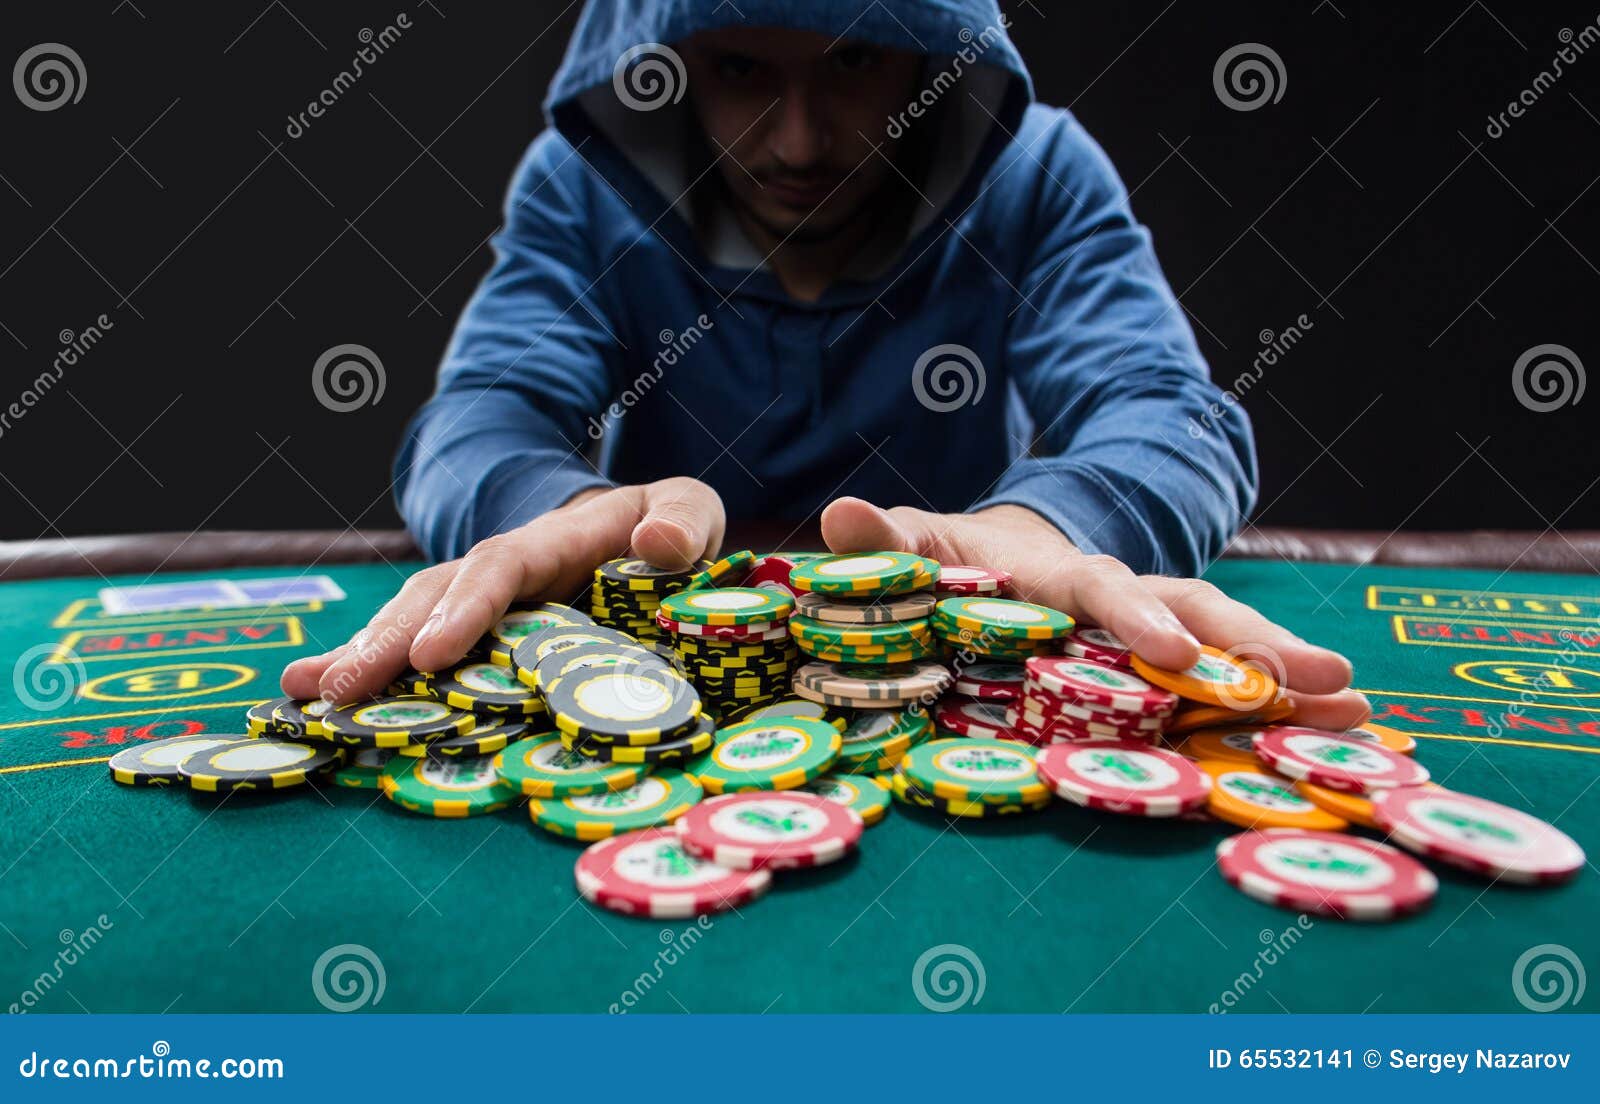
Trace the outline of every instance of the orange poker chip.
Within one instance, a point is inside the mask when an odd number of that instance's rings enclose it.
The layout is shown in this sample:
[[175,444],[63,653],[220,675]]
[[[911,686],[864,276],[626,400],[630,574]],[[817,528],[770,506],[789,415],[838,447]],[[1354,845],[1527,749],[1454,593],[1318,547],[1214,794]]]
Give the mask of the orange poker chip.
[[1207,810],[1220,820],[1246,828],[1293,828],[1321,831],[1339,831],[1349,826],[1347,820],[1317,805],[1297,791],[1293,781],[1258,765],[1250,766],[1233,761],[1201,760],[1194,764],[1213,779],[1213,786],[1207,802]]
[[1416,740],[1408,734],[1385,726],[1368,724],[1339,734],[1344,738],[1375,743],[1399,754],[1410,755],[1416,750]]
[[1148,682],[1174,693],[1187,700],[1240,712],[1253,711],[1276,700],[1280,691],[1276,679],[1261,669],[1211,646],[1202,646],[1200,659],[1186,671],[1176,672],[1154,667],[1136,654],[1130,656],[1134,670]]
[[1247,725],[1264,726],[1287,720],[1293,715],[1293,703],[1281,692],[1275,700],[1249,712],[1241,712],[1220,706],[1190,705],[1176,711],[1164,729],[1170,734],[1182,734],[1213,727]]
[[[1373,812],[1373,803],[1366,796],[1338,791],[1304,781],[1296,781],[1293,788],[1319,808],[1360,826],[1381,831]],[[1434,782],[1423,783],[1424,788],[1439,788]]]
[[1193,732],[1177,744],[1176,749],[1181,755],[1194,760],[1206,760],[1237,763],[1266,770],[1253,751],[1253,736],[1262,729],[1257,726],[1231,726],[1211,728]]

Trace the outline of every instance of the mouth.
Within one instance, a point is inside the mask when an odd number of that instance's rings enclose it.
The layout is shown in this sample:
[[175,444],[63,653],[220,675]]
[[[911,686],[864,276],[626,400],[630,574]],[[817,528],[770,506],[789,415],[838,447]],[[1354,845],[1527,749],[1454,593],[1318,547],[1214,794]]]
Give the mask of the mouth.
[[766,191],[786,206],[804,210],[812,209],[820,205],[837,187],[837,180],[802,183],[788,181],[770,180],[766,182]]

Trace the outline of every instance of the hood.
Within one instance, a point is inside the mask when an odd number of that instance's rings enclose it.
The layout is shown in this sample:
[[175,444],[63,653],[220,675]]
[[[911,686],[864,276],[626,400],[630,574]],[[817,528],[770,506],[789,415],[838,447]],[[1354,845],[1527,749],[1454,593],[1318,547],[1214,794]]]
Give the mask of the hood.
[[660,233],[694,236],[713,264],[744,269],[760,267],[762,259],[727,218],[718,226],[693,227],[688,150],[694,125],[682,61],[671,47],[698,31],[743,26],[806,30],[926,55],[924,88],[937,84],[941,131],[929,143],[934,153],[919,188],[934,204],[922,204],[901,241],[872,261],[881,273],[919,236],[970,193],[1016,131],[1033,94],[1028,72],[1009,37],[997,0],[737,0],[588,0],[544,104],[547,121]]

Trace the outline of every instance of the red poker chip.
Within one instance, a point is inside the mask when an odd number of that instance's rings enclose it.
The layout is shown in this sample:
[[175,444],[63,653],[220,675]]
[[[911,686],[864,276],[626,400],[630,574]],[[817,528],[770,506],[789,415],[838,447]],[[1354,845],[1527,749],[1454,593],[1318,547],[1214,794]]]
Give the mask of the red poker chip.
[[1343,792],[1365,794],[1385,789],[1420,786],[1429,780],[1429,771],[1413,759],[1398,754],[1378,744],[1342,738],[1339,733],[1297,726],[1272,726],[1257,732],[1252,741],[1253,752],[1269,767],[1288,777]]
[[1485,799],[1436,787],[1389,789],[1371,795],[1373,815],[1380,828],[1407,849],[1494,879],[1531,885],[1566,881],[1584,867],[1586,859],[1583,849],[1567,835],[1541,819]]
[[865,826],[859,814],[849,807],[805,791],[756,791],[722,795],[693,805],[673,825],[686,851],[722,866],[739,870],[817,866],[840,860],[857,845]]
[[1133,673],[1079,658],[1063,656],[1042,656],[1028,659],[1025,663],[1029,683],[1066,700],[1097,705],[1131,713],[1150,715],[1170,713],[1176,706],[1179,697],[1169,691],[1155,687]]
[[935,725],[940,729],[960,736],[1002,738],[1008,733],[1007,709],[1004,703],[956,699],[947,697],[940,701],[934,715]]
[[[1008,738],[1016,739],[1039,746],[1061,743],[1099,743],[1128,741],[1149,743],[1154,741],[1155,733],[1149,739],[1141,739],[1140,734],[1131,734],[1118,731],[1099,731],[1070,727],[1058,723],[1045,725],[1037,724],[1025,714],[1019,714],[1010,729]],[[1008,717],[1015,711],[1008,712]]]
[[770,886],[771,876],[767,870],[734,870],[687,853],[672,828],[654,828],[613,836],[591,845],[579,856],[574,869],[580,894],[599,906],[628,915],[683,919],[737,907],[759,897]]
[[1014,578],[1010,572],[963,565],[941,564],[939,575],[934,585],[935,592],[944,595],[995,595],[1003,591]]
[[1224,840],[1217,846],[1218,869],[1229,883],[1259,901],[1295,911],[1358,921],[1386,920],[1420,911],[1432,901],[1439,887],[1435,876],[1413,858],[1383,843],[1342,833],[1286,828],[1274,828],[1247,832]]
[[1037,713],[1047,718],[1065,720],[1071,722],[1132,729],[1151,730],[1162,728],[1166,720],[1166,715],[1145,715],[1086,707],[1032,691],[1013,702],[1019,709]]
[[1186,758],[1139,741],[1120,740],[1103,742],[1054,744],[1039,754],[1038,771],[1058,795],[1083,806],[1118,813],[1150,817],[1172,817],[1204,806],[1213,786],[1211,777]]
[[1131,648],[1109,630],[1097,627],[1079,627],[1060,642],[1065,655],[1081,658],[1124,669],[1130,668]]
[[1152,741],[1160,736],[1160,727],[1143,729],[1038,713],[1018,703],[1013,703],[1006,714],[1013,730],[1026,728],[1030,733],[1084,740],[1093,739],[1123,739]]
[[740,583],[726,582],[719,585],[770,589],[797,599],[800,593],[792,587],[789,580],[789,574],[795,566],[795,562],[781,555],[770,555],[762,558],[750,569]]
[[1022,693],[1025,677],[1025,670],[1021,664],[1001,662],[976,662],[956,671],[956,679],[952,687],[953,693],[986,700],[1005,701],[1015,701]]
[[790,634],[786,623],[780,622],[758,622],[734,625],[701,625],[677,621],[657,612],[656,624],[665,631],[686,635],[710,637],[723,640],[745,642],[761,642],[787,639]]

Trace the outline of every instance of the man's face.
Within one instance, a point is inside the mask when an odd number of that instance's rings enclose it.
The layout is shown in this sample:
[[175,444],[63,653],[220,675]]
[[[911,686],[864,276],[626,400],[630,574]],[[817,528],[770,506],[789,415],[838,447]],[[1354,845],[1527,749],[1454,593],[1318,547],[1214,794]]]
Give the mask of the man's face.
[[900,114],[918,91],[921,56],[797,30],[737,28],[697,34],[683,44],[694,108],[733,201],[772,235],[796,241],[824,241],[844,227],[891,174],[898,144],[885,133],[889,116]]

